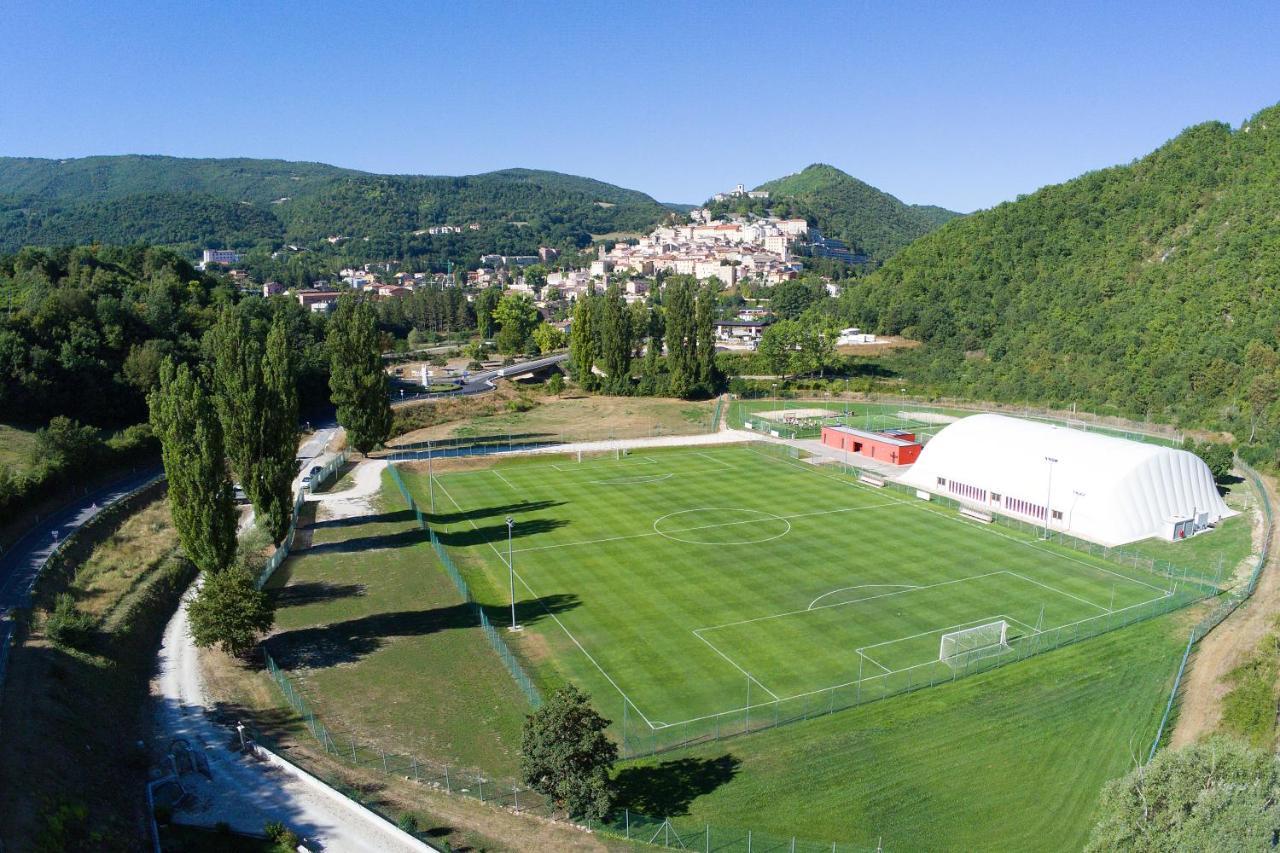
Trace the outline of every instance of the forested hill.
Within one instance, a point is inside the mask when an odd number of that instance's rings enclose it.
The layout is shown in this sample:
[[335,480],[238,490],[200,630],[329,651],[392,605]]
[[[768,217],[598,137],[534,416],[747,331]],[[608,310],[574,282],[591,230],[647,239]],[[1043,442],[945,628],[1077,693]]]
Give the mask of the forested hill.
[[907,205],[895,197],[828,165],[815,163],[798,173],[767,182],[756,189],[770,192],[769,205],[790,204],[793,212],[812,220],[826,235],[846,241],[854,250],[867,254],[874,262],[884,261],[913,241],[960,214],[937,207]]
[[[466,255],[486,251],[527,254],[541,244],[578,247],[589,242],[589,235],[650,228],[672,212],[647,195],[591,179],[545,171],[513,169],[461,177],[371,174],[321,164],[249,159],[196,159],[130,155],[58,160],[0,157],[0,251],[12,251],[23,245],[103,241],[164,243],[188,250],[209,246],[247,249],[277,242],[316,243],[330,237],[346,237],[354,253],[375,257]],[[436,225],[465,225],[475,222],[482,229],[439,240],[415,232]]]
[[1276,406],[1276,341],[1280,313],[1280,107],[1272,107],[1235,129],[1217,122],[1194,126],[1138,162],[1092,173],[954,222],[911,245],[842,299],[845,318],[886,333],[899,333],[928,342],[923,370],[932,381],[974,397],[1072,402],[1231,428],[1243,442],[1253,437],[1280,446],[1280,406]]

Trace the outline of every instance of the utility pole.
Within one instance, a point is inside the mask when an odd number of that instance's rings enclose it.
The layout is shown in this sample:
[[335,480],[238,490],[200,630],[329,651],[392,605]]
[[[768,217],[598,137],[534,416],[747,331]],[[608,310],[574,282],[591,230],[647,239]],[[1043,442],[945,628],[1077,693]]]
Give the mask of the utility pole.
[[1059,461],[1056,457],[1045,456],[1044,459],[1048,465],[1048,475],[1047,496],[1045,510],[1045,517],[1044,534],[1043,539],[1048,540],[1050,536],[1050,524],[1052,509],[1051,511],[1052,477],[1053,465]]
[[510,586],[511,616],[511,630],[514,631],[518,630],[516,619],[516,614],[514,584],[514,568],[512,560],[512,543],[514,520],[512,516],[508,515],[505,520],[508,528],[508,559]]

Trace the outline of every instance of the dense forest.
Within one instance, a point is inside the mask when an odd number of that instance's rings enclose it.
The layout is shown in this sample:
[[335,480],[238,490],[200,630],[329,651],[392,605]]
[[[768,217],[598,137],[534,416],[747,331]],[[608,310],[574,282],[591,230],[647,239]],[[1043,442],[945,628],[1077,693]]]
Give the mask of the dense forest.
[[1072,404],[1231,430],[1241,442],[1280,447],[1280,419],[1277,341],[1280,314],[1280,106],[1259,113],[1236,130],[1220,122],[1197,125],[1133,164],[1098,171],[954,222],[914,243],[842,297],[840,313],[845,320],[884,332],[922,339],[928,346],[908,356],[907,369],[934,388],[973,397]]
[[843,240],[856,252],[865,253],[874,264],[883,262],[914,240],[930,232],[960,214],[937,207],[909,205],[829,165],[815,164],[798,173],[768,182],[757,188],[771,193],[766,205],[783,215],[801,216],[816,225],[828,236]]
[[[219,276],[199,273],[184,259],[169,250],[139,246],[125,248],[104,246],[57,249],[28,249],[0,258],[0,410],[6,423],[42,425],[58,415],[98,427],[121,427],[147,420],[146,394],[154,385],[164,355],[195,362],[203,339],[221,306],[236,301],[238,292]],[[325,399],[326,368],[320,346],[324,319],[302,309],[295,301],[282,299],[291,329],[290,340],[297,350],[304,399],[313,402]],[[272,309],[267,301],[257,299],[265,323]]]
[[[400,257],[456,258],[489,252],[532,253],[542,244],[568,248],[585,246],[594,234],[648,229],[673,212],[645,194],[585,178],[544,171],[514,169],[462,177],[369,174],[320,164],[248,159],[193,159],[133,155],[60,160],[0,157],[0,251],[15,251],[25,245],[100,242],[158,242],[189,252],[204,247],[254,248],[287,242],[336,251],[355,261]],[[414,233],[435,225],[465,225],[479,223],[481,230],[443,237]],[[324,240],[330,237],[346,237],[335,249]]]

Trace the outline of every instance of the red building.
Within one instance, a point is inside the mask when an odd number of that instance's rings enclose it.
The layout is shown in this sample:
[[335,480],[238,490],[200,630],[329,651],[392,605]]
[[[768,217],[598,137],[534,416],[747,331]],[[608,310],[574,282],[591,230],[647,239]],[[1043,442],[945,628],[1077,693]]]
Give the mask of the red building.
[[923,447],[915,438],[913,433],[897,430],[874,432],[860,430],[845,426],[823,426],[821,440],[825,446],[863,455],[892,465],[906,465],[915,463]]

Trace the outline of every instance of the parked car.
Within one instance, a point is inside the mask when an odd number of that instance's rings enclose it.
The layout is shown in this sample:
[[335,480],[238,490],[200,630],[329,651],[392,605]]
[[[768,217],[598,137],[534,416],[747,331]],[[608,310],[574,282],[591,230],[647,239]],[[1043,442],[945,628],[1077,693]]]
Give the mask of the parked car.
[[319,474],[323,470],[322,466],[317,465],[312,467],[309,473],[310,477],[314,477]]

